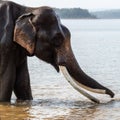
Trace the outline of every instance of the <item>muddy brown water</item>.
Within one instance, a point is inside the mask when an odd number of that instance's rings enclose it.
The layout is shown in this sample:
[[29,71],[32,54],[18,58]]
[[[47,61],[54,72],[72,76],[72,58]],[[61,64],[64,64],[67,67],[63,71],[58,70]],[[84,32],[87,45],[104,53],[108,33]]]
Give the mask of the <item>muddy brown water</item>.
[[92,102],[80,94],[75,90],[72,87],[65,79],[62,74],[56,72],[53,67],[37,59],[36,57],[28,58],[30,75],[31,79],[32,91],[34,99],[33,101],[29,101],[16,103],[14,94],[12,97],[11,103],[0,103],[0,120],[120,120],[120,20],[62,20],[63,23],[68,26],[71,31],[72,35],[72,47],[76,57],[82,69],[89,75],[95,79],[102,84],[109,88],[115,92],[115,96],[112,100],[109,96],[105,95],[90,93],[101,101],[100,105]]

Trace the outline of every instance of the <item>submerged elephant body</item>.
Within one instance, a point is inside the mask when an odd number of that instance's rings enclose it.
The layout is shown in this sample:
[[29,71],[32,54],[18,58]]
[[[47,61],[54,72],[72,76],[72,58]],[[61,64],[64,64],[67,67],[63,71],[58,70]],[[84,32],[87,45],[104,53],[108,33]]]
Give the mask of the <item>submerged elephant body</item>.
[[112,98],[115,94],[110,90],[101,85],[91,78],[84,73],[79,66],[73,54],[70,43],[70,33],[68,29],[63,25],[61,24],[60,20],[52,8],[48,7],[43,7],[33,8],[22,6],[12,2],[0,2],[0,101],[7,102],[5,101],[10,101],[12,93],[13,90],[18,100],[29,100],[33,99],[32,96],[30,84],[30,80],[28,71],[27,62],[27,56],[36,56],[40,59],[52,65],[59,73],[59,66],[64,66],[67,70],[71,77],[73,78],[79,83],[86,87],[92,89],[95,93],[96,89],[98,89],[106,94],[109,94]]

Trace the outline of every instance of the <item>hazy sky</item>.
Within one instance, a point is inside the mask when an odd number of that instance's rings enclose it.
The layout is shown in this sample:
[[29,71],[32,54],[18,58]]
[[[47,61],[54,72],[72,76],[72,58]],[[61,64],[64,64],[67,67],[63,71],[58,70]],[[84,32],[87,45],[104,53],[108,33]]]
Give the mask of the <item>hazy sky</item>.
[[44,5],[54,7],[61,8],[66,7],[64,8],[69,8],[78,7],[91,10],[94,9],[120,9],[120,0],[12,0],[10,1],[14,1],[23,5],[32,6],[39,6]]

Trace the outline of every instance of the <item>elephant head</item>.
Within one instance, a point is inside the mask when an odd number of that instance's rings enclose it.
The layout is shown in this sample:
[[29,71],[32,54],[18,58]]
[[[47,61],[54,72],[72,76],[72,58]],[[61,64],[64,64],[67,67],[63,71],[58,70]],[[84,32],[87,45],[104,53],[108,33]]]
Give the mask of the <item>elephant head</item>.
[[65,70],[77,85],[79,87],[75,89],[79,89],[80,86],[90,91],[94,92],[107,94],[111,96],[111,97],[115,96],[113,92],[107,88],[103,86],[93,79],[84,73],[80,67],[79,66],[76,60],[71,48],[70,37],[71,36],[69,31],[65,26],[61,24],[60,20],[52,8],[46,7],[41,7],[29,13],[24,14],[20,16],[16,22],[14,32],[14,41],[16,42],[20,45],[27,50],[30,55],[34,55],[38,57],[38,58],[51,64],[59,73],[59,66],[65,66],[61,68],[63,68],[63,72],[65,75]]

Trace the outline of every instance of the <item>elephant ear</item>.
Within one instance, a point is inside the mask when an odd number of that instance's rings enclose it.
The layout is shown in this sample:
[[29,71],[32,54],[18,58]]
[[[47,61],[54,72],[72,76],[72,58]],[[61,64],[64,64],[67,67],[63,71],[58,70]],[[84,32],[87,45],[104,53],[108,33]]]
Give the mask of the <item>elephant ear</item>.
[[32,55],[34,53],[35,45],[36,30],[33,24],[32,23],[31,18],[33,15],[32,13],[28,13],[26,14],[25,14],[19,17],[17,20],[15,24],[14,33],[14,42],[18,43],[20,45],[24,48]]

